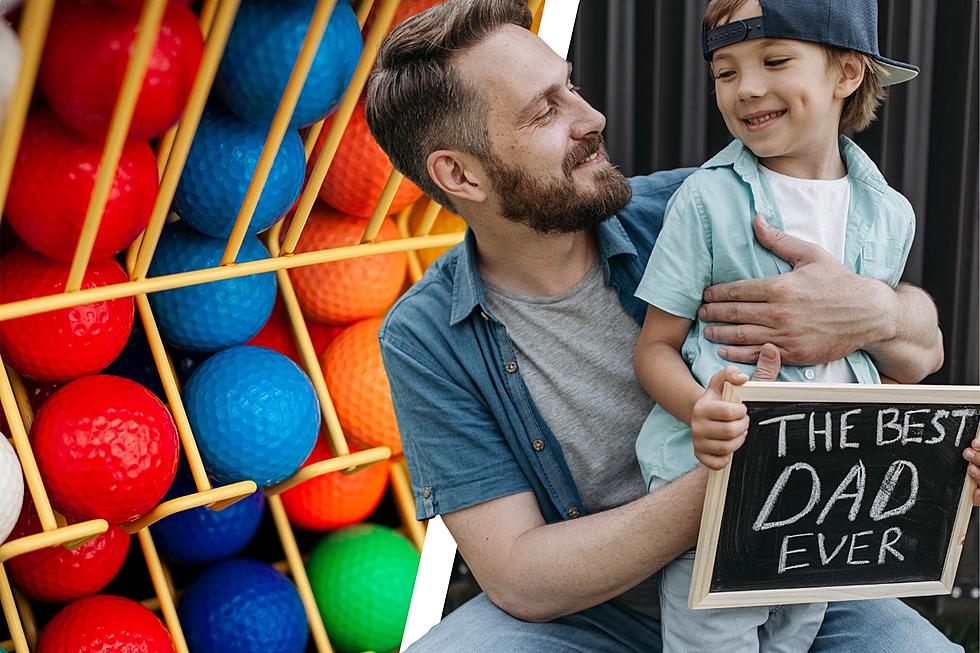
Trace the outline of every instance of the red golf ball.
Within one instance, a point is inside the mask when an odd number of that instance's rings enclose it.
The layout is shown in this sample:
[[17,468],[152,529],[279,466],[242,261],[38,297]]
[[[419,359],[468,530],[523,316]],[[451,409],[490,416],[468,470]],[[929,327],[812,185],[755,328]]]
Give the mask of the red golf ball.
[[31,431],[31,438],[38,466],[46,482],[52,505],[62,513],[82,519],[103,518],[112,524],[121,524],[138,518],[159,502],[173,481],[178,463],[178,437],[171,415],[154,394],[136,382],[109,375],[96,375],[79,379],[58,390],[39,411]]
[[151,611],[134,601],[122,597],[110,595],[98,595],[81,599],[69,605],[56,614],[41,632],[36,653],[173,653],[175,649],[166,627]]
[[[246,345],[263,347],[277,351],[292,359],[298,365],[303,366],[292,332],[287,312],[281,301],[277,299],[273,311],[265,325]],[[307,328],[317,358],[336,336],[343,330],[342,326],[329,325],[306,319]]]
[[[26,122],[11,182],[6,211],[11,225],[26,243],[45,255],[71,262],[79,238],[102,154],[102,144],[83,137],[69,128],[52,112],[44,110],[30,116]],[[102,258],[113,255],[131,244],[148,222],[158,188],[156,160],[147,141],[132,140],[127,143],[122,153],[92,252],[92,258]]]
[[[7,563],[7,568],[15,584],[30,597],[41,601],[54,602],[67,602],[100,591],[117,575],[125,560],[129,549],[130,535],[117,526],[110,526],[106,532],[71,550],[61,546],[55,546],[30,552],[10,559]],[[41,532],[42,528],[35,507],[29,496],[25,496],[23,509],[11,535],[16,538]]]
[[[43,381],[57,382],[100,371],[110,364],[123,349],[132,329],[134,305],[132,297],[87,304],[0,322],[0,349],[5,361],[21,374]],[[60,293],[64,290],[71,265],[45,257],[21,244],[0,260],[0,304]],[[93,288],[125,282],[128,278],[121,266],[111,257],[90,262],[82,281],[82,288]]]
[[[87,135],[98,138],[105,134],[120,89],[136,34],[138,12],[124,10],[88,0],[71,0],[59,2],[52,17],[38,81],[55,112],[69,125]],[[159,135],[178,119],[192,85],[203,49],[203,39],[193,12],[182,3],[169,3],[166,9],[133,116],[129,134],[130,138],[149,139]]]

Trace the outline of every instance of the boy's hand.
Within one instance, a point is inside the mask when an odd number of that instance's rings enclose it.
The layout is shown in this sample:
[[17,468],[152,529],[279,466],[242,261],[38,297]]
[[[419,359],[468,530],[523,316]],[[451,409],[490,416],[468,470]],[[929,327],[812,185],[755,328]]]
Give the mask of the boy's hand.
[[[743,444],[749,424],[745,404],[724,401],[722,397],[725,381],[740,386],[750,378],[732,365],[714,374],[705,391],[695,403],[692,413],[691,429],[695,455],[702,464],[711,469],[721,469],[730,462],[732,453]],[[757,367],[752,379],[756,381],[772,381],[776,379],[781,363],[778,349],[773,344],[765,344],[760,349]],[[980,449],[976,456],[980,462]]]
[[[980,438],[975,438],[970,442],[970,447],[964,450],[963,457],[970,463],[967,469],[968,473],[977,484],[980,485]],[[972,498],[974,506],[980,506],[980,486],[974,490]]]

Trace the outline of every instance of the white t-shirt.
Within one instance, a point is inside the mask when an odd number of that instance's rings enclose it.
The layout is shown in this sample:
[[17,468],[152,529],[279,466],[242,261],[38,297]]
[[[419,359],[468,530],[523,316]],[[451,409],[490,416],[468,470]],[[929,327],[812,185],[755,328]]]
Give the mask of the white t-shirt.
[[[781,174],[760,166],[781,215],[785,232],[793,236],[819,245],[839,261],[843,261],[846,228],[851,190],[848,176],[835,180],[817,180],[796,178]],[[815,366],[816,381],[827,383],[855,383],[856,379],[845,359]]]

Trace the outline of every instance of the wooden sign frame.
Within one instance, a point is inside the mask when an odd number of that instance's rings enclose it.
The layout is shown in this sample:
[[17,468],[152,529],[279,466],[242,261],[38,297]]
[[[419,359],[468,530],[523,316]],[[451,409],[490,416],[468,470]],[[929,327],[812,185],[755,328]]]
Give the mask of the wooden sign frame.
[[[941,577],[934,580],[924,581],[836,586],[732,591],[712,591],[710,587],[721,528],[731,464],[720,470],[713,470],[709,473],[689,599],[690,608],[735,607],[946,594],[951,593],[972,508],[972,495],[977,486],[969,475],[965,475]],[[723,399],[735,402],[869,404],[939,404],[980,405],[980,386],[814,384],[785,382],[749,382],[742,386],[726,384]],[[974,436],[961,438],[962,449],[968,446]]]

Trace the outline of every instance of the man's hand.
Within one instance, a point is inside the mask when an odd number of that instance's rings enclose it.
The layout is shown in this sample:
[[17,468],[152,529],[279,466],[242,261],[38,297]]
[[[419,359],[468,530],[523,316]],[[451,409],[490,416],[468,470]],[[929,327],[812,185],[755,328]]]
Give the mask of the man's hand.
[[761,347],[764,343],[775,343],[785,364],[801,365],[823,363],[837,360],[873,342],[895,336],[895,325],[883,317],[897,313],[896,293],[885,284],[851,272],[817,245],[788,235],[769,225],[761,216],[757,216],[753,224],[758,241],[794,267],[793,271],[770,278],[744,280],[712,286],[704,290],[705,303],[699,311],[699,319],[710,322],[725,322],[729,325],[706,327],[705,336],[712,341],[729,345],[719,351],[720,355],[735,362],[754,363]]
[[[967,470],[972,479],[980,486],[980,438],[976,438],[970,442],[970,447],[964,450],[963,456],[969,463]],[[974,506],[980,506],[980,487],[977,487],[974,491],[972,499]]]
[[[731,461],[731,455],[744,443],[749,424],[745,404],[722,400],[725,381],[740,386],[750,379],[732,365],[714,374],[704,392],[694,405],[691,426],[695,455],[702,464],[711,469],[721,469]],[[769,343],[760,348],[758,365],[752,379],[756,381],[774,381],[780,369],[780,358],[778,349]]]

